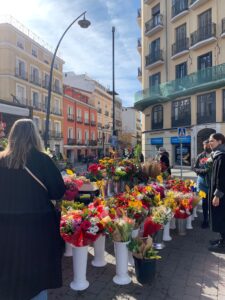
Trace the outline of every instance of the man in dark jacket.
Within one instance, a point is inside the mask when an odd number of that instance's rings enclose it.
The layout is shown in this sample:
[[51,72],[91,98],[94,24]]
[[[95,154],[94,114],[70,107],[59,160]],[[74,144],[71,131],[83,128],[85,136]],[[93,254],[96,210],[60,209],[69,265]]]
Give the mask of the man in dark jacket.
[[161,167],[161,172],[164,173],[168,173],[166,174],[171,175],[171,171],[169,158],[169,154],[165,148],[164,147],[160,147],[159,150],[159,157],[160,157],[159,159]]
[[203,147],[204,151],[199,154],[195,163],[194,168],[195,173],[196,171],[197,177],[197,191],[203,191],[206,193],[206,197],[202,199],[203,220],[201,227],[206,229],[209,225],[208,220],[209,213],[208,196],[208,192],[210,180],[209,168],[208,168],[206,160],[210,157],[211,149],[209,144],[209,140],[205,140],[204,142],[203,140]]

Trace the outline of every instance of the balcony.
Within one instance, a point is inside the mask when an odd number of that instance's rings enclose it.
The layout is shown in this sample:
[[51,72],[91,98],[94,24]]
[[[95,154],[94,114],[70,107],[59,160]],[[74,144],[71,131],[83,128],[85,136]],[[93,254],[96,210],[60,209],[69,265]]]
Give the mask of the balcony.
[[54,84],[52,88],[53,92],[57,93],[58,94],[62,95],[62,88],[59,86],[55,84]]
[[142,80],[142,71],[140,67],[138,69],[138,78],[141,82]]
[[190,49],[192,49],[194,50],[206,45],[210,44],[216,41],[217,40],[216,35],[216,24],[214,23],[209,23],[205,26],[199,27],[199,29],[191,34],[191,45]]
[[144,0],[144,4],[148,4],[147,5],[151,4],[154,0]]
[[62,139],[63,137],[63,136],[62,132],[56,131],[50,131],[50,138],[57,139]]
[[185,38],[178,40],[173,44],[172,45],[172,57],[170,58],[174,59],[179,57],[189,52],[189,38]]
[[100,108],[97,109],[98,113],[102,113],[102,109]]
[[150,36],[163,29],[163,16],[164,15],[160,14],[155,16],[154,17],[145,23],[145,36]]
[[74,114],[67,114],[67,119],[68,121],[72,121],[73,123],[74,119]]
[[137,43],[137,48],[140,53],[142,48],[141,42],[141,38],[138,38]]
[[77,116],[76,120],[78,124],[79,122],[80,124],[83,123],[82,117],[81,116]]
[[214,66],[188,75],[180,79],[174,80],[167,82],[162,83],[153,87],[149,89],[142,90],[136,93],[135,97],[135,101],[134,105],[136,109],[142,111],[146,108],[151,105],[168,101],[173,100],[177,98],[197,94],[195,93],[203,92],[225,86],[225,63],[220,65]]
[[90,126],[96,126],[96,121],[91,120],[90,124],[92,125]]
[[102,128],[102,123],[98,123],[98,128]]
[[76,145],[76,139],[71,138],[67,138],[67,145]]
[[141,9],[140,7],[137,11],[137,21],[140,26],[141,24]]
[[163,129],[163,121],[158,122],[156,123],[157,122],[152,122],[152,130]]
[[42,111],[42,104],[39,102],[33,102],[31,105],[35,110]]
[[225,18],[223,18],[222,21],[222,28],[221,37],[225,37]]
[[62,110],[60,108],[56,107],[52,109],[51,113],[56,115],[61,116],[62,114]]
[[49,81],[47,80],[43,80],[42,82],[42,86],[43,88],[48,89],[49,85]]
[[105,111],[105,116],[109,116],[109,111]]
[[208,0],[190,0],[190,3],[189,8],[193,10],[194,10],[200,6],[201,5],[205,4]]
[[188,14],[189,7],[188,6],[188,0],[177,0],[173,6],[172,5],[171,18],[172,16],[171,22],[174,22],[181,18],[187,14]]
[[28,79],[27,71],[26,73],[25,71],[20,69],[21,68],[16,68],[15,71],[15,75],[16,77],[27,81]]
[[163,64],[164,63],[163,56],[163,50],[158,50],[160,51],[155,51],[146,56],[145,57],[145,62],[146,60],[145,67],[147,69],[153,69],[153,68]]
[[97,146],[97,140],[89,140],[89,145],[92,146]]
[[207,114],[205,113],[197,113],[197,124],[211,123],[215,123],[216,121],[216,113],[214,109],[213,111],[209,111],[211,112]]
[[84,119],[84,123],[85,125],[89,125],[90,123],[89,119]]
[[175,127],[190,126],[191,124],[191,112],[188,113],[184,115],[186,116],[183,118],[179,117],[181,116],[174,117],[176,116],[173,116],[171,122],[172,120],[172,127],[173,127],[177,128]]
[[41,86],[41,78],[40,80],[39,76],[34,76],[32,73],[30,76],[30,82],[35,85],[40,86]]

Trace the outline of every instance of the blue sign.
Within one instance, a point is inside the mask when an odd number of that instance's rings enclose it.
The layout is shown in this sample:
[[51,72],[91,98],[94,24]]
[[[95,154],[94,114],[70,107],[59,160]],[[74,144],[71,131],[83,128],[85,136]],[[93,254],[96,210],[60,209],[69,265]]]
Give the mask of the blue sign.
[[117,136],[113,135],[112,135],[111,139],[111,143],[112,147],[117,147],[118,145],[118,140]]
[[186,128],[185,127],[181,127],[176,130],[178,130],[177,133],[178,131],[178,136],[181,137],[186,136]]
[[163,138],[151,138],[150,140],[150,144],[153,145],[163,145]]
[[171,137],[171,144],[180,144],[181,141],[182,143],[183,144],[190,144],[191,142],[191,136],[185,136],[179,137],[175,136],[177,137]]

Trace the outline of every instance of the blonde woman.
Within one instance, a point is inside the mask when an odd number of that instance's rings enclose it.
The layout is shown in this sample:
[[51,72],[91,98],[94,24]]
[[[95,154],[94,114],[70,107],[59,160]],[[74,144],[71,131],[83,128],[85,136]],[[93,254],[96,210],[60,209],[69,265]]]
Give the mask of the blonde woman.
[[61,251],[60,247],[61,243],[59,231],[59,221],[50,199],[60,199],[63,195],[65,191],[64,183],[60,173],[51,159],[43,151],[41,139],[36,127],[31,119],[22,119],[15,122],[9,134],[8,145],[6,149],[0,153],[0,235],[1,239],[0,256],[0,264],[1,268],[0,277],[0,299],[9,300],[14,300],[47,299],[47,289],[56,288],[60,287],[62,283],[61,272]]

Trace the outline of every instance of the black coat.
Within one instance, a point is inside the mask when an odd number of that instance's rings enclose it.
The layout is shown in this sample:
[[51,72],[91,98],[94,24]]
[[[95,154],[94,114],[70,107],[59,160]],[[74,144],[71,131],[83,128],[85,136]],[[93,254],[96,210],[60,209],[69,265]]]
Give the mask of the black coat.
[[[225,153],[221,153],[213,159],[212,173],[211,178],[211,184],[209,194],[210,207],[211,223],[212,229],[214,232],[225,233]],[[223,193],[224,193],[223,197],[220,198],[220,203],[218,207],[214,207],[212,204],[212,200],[214,196],[214,194],[216,190],[218,190]]]
[[35,150],[31,150],[27,163],[27,167],[46,185],[48,192],[30,175],[23,169],[9,169],[5,167],[4,159],[0,160],[0,246],[0,264],[1,268],[0,277],[0,300],[29,300],[43,290],[47,289],[60,287],[62,283],[61,268],[61,242],[59,230],[59,219],[53,206],[50,199],[60,199],[63,195],[65,191],[64,183],[60,173],[50,158],[46,155]]

